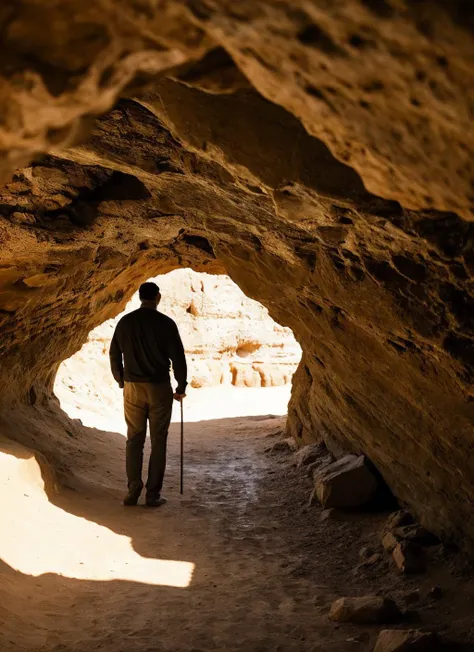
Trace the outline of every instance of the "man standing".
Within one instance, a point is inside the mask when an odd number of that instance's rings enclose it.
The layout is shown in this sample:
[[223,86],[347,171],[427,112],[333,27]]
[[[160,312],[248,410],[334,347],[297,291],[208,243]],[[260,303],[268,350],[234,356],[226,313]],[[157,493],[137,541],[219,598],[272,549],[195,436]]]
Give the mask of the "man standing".
[[[148,282],[139,287],[140,308],[124,316],[117,325],[110,347],[110,360],[112,373],[119,386],[124,389],[124,410],[127,427],[126,468],[128,483],[128,492],[123,501],[126,506],[136,505],[143,488],[142,476],[143,454],[148,420],[150,428],[151,450],[146,488],[146,506],[157,507],[166,502],[161,493],[166,464],[166,452],[168,431],[171,418],[173,397],[178,401],[184,400],[187,381],[187,368],[183,345],[175,321],[156,310],[162,296],[156,283]],[[170,384],[170,360],[178,386],[174,395]]]

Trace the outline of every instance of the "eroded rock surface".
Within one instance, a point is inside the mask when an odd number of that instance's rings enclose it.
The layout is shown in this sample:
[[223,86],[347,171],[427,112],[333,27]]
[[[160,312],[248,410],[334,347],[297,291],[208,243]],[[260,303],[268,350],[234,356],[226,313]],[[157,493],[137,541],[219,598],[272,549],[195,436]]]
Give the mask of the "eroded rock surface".
[[2,59],[0,69],[2,174],[13,173],[0,193],[0,257],[0,394],[10,424],[10,405],[27,400],[37,411],[49,399],[58,363],[78,350],[93,327],[119,313],[141,280],[180,267],[228,273],[248,295],[262,302],[279,323],[292,329],[304,352],[294,383],[287,431],[301,444],[324,438],[331,452],[336,447],[369,457],[401,502],[407,502],[426,528],[444,536],[474,540],[471,506],[474,499],[473,444],[474,312],[473,165],[473,14],[469,3],[348,0],[337,2],[197,0],[105,3],[91,7],[78,0],[7,2],[1,8]]

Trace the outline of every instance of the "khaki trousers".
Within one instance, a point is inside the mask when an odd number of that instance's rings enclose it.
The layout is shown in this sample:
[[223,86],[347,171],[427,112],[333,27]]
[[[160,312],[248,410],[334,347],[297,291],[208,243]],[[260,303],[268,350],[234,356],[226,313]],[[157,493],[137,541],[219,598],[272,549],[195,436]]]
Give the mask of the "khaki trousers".
[[124,391],[124,409],[127,428],[126,461],[126,469],[128,481],[128,487],[130,491],[143,489],[142,475],[143,459],[143,453],[146,436],[147,422],[149,422],[151,447],[146,488],[148,498],[159,497],[162,488],[166,464],[166,452],[168,431],[172,413],[173,393],[170,383],[125,382]]

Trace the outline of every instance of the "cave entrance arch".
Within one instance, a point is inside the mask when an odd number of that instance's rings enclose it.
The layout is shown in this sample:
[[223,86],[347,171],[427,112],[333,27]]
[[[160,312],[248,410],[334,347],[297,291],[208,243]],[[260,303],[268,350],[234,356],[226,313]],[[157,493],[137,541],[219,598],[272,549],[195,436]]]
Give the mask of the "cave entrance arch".
[[[186,409],[188,419],[194,421],[263,415],[285,415],[290,397],[292,377],[301,359],[301,349],[291,330],[276,323],[260,303],[248,298],[227,275],[196,272],[188,268],[180,269],[150,279],[158,284],[162,291],[161,311],[170,316],[178,323],[186,350],[189,372],[189,385]],[[85,426],[122,431],[124,427],[122,412],[122,394],[111,376],[108,352],[114,329],[122,315],[138,308],[140,304],[137,291],[121,313],[92,330],[81,349],[61,364],[56,377],[54,390],[63,410],[72,418],[79,418]],[[173,420],[180,418],[175,410]]]

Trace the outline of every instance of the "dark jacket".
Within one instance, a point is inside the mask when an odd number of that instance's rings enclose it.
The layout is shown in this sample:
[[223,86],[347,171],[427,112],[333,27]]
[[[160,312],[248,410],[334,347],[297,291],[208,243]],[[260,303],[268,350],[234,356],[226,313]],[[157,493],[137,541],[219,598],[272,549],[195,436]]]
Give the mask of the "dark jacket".
[[154,309],[142,307],[124,316],[117,325],[110,347],[110,362],[113,375],[116,381],[120,384],[124,382],[145,382],[156,383],[165,382],[170,379],[170,361],[172,362],[174,375],[178,384],[177,393],[184,393],[187,385],[187,365],[183,346],[176,323],[170,318]]

